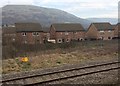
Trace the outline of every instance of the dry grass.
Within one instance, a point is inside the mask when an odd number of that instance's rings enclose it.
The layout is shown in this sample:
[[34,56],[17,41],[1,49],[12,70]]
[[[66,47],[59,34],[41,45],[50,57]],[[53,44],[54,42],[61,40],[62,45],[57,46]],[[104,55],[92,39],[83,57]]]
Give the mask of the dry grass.
[[2,63],[3,68],[2,66],[3,69],[3,73],[15,72],[13,71],[19,72],[20,70],[20,68],[14,59],[7,59],[9,60],[4,60]]
[[[112,42],[110,41],[106,41],[108,42],[104,42],[104,46],[95,46],[97,45],[92,43],[94,42],[92,42],[85,46],[81,46],[77,45],[79,46],[74,48],[63,49],[59,48],[54,50],[50,50],[40,53],[42,52],[37,52],[37,56],[31,55],[29,57],[29,62],[25,63],[24,63],[20,61],[20,57],[19,57],[15,59],[13,59],[3,60],[3,73],[17,72],[22,71],[26,71],[36,69],[44,68],[48,68],[57,66],[61,66],[67,64],[76,64],[82,62],[97,60],[99,60],[97,61],[101,60],[116,59],[118,57],[118,53],[117,46],[118,48],[118,43],[113,41]],[[33,54],[32,52],[31,54]]]

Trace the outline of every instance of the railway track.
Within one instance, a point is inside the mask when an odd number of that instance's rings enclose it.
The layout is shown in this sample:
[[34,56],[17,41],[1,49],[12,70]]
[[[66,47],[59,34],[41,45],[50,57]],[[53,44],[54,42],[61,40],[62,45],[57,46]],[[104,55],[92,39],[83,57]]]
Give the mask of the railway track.
[[70,68],[58,70],[47,72],[39,73],[40,71],[28,73],[28,75],[26,72],[26,75],[17,76],[17,73],[16,75],[12,77],[6,78],[6,76],[3,76],[3,81],[2,79],[3,86],[7,84],[17,84],[27,86],[40,85],[45,84],[56,81],[63,80],[71,78],[83,76],[91,74],[103,72],[112,70],[116,70],[120,69],[120,65],[119,67],[120,62],[116,61],[112,62],[102,63],[99,64],[99,63],[92,65],[94,64],[87,66],[81,66],[83,67],[79,66]]

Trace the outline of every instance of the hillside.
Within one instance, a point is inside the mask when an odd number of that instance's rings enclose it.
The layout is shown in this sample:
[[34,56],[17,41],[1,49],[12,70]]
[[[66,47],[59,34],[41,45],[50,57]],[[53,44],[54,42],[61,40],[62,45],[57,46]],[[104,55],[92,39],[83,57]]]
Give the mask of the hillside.
[[85,28],[89,26],[88,25],[91,23],[88,20],[82,19],[75,16],[71,14],[61,10],[51,8],[47,8],[35,6],[29,5],[6,5],[8,6],[4,6],[2,9],[2,23],[5,24],[14,24],[16,22],[37,22],[41,24],[42,26],[46,26],[48,27],[53,23],[63,23],[67,22],[68,24],[68,22],[73,23],[81,23]]

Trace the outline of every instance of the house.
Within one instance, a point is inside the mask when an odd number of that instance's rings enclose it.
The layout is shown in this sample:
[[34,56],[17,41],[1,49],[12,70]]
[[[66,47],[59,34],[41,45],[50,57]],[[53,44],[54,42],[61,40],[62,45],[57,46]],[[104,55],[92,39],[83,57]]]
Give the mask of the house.
[[118,23],[114,28],[114,38],[120,38],[120,28],[119,30],[120,23]]
[[47,42],[52,43],[56,43],[55,40],[51,40],[50,37],[49,29],[50,30],[48,27],[44,27],[43,29],[44,37],[43,35],[44,43],[49,43]]
[[50,36],[49,29],[50,31],[49,27],[45,27],[41,28],[43,29],[43,35],[44,43],[49,40],[47,39],[50,39]]
[[78,40],[76,41],[84,40],[85,36],[85,31],[81,24],[75,23],[55,23],[57,24],[52,24],[50,28],[50,38],[51,40],[55,40],[57,42],[55,43],[69,42],[73,40]]
[[8,44],[9,46],[10,43],[14,43],[16,39],[16,31],[15,27],[2,27],[2,40],[3,44]]
[[102,23],[103,22],[99,23],[92,23],[89,27],[86,33],[86,38],[89,39],[96,39],[109,40],[113,38],[114,36],[114,29],[112,25],[110,23],[106,22]]
[[16,31],[17,39],[18,43],[27,44],[42,44],[43,42],[43,33],[41,25],[38,23],[15,23]]

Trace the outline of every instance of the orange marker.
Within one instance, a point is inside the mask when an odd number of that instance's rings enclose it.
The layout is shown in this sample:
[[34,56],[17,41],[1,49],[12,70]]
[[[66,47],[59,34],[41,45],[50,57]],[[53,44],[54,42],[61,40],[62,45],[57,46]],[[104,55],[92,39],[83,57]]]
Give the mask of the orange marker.
[[22,60],[22,62],[28,62],[28,57],[24,57],[20,60]]

